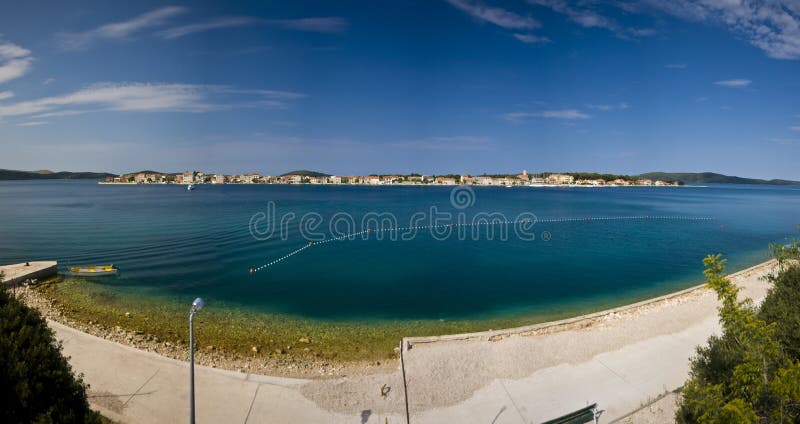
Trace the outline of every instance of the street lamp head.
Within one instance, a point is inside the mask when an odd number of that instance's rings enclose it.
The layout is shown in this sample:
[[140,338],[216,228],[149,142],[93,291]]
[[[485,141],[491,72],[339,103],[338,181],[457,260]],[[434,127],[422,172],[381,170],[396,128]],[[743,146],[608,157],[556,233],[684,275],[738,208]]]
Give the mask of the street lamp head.
[[194,311],[199,311],[204,305],[204,301],[199,297],[195,299],[192,304],[192,307]]

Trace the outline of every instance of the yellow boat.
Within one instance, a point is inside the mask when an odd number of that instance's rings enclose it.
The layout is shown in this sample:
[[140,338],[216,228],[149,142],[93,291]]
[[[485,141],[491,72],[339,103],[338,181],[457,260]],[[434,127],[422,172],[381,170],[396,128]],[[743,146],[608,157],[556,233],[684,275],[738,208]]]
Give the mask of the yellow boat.
[[71,274],[79,276],[99,276],[116,274],[119,269],[112,264],[110,265],[82,266],[70,267],[68,269]]

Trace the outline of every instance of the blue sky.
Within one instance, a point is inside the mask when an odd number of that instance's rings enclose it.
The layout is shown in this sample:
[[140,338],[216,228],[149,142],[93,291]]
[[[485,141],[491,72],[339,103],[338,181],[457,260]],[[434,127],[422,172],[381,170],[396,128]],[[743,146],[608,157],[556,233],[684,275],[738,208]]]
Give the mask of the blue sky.
[[516,1],[434,0],[415,2],[126,2],[3,2],[0,8],[0,168],[126,172],[144,169],[171,171],[194,169],[227,173],[255,171],[271,175],[302,168],[338,174],[486,172],[591,171],[630,173],[653,171],[714,171],[748,177],[800,179],[800,3],[788,2],[685,0],[600,1],[522,0]]

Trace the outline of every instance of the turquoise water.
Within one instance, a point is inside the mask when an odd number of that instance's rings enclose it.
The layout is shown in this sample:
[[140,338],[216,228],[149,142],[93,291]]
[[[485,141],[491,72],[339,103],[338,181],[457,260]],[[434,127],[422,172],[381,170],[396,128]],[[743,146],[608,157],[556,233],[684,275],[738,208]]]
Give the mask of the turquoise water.
[[[707,253],[720,252],[729,258],[731,271],[765,260],[769,242],[785,242],[797,234],[794,225],[800,223],[800,188],[726,185],[674,188],[474,188],[469,206],[459,210],[451,204],[450,187],[369,187],[240,185],[200,186],[190,193],[181,186],[102,186],[93,181],[0,181],[0,263],[57,259],[61,266],[114,262],[122,270],[119,276],[96,281],[120,292],[188,302],[200,295],[211,305],[281,313],[313,319],[344,320],[480,319],[556,315],[571,311],[588,311],[673,291],[701,282],[702,259]],[[441,213],[463,213],[468,223],[477,212],[500,213],[512,220],[524,211],[535,214],[539,219],[658,215],[712,217],[714,221],[654,220],[587,221],[532,224],[535,240],[522,240],[512,232],[507,240],[489,239],[484,230],[475,237],[450,236],[442,240],[423,230],[410,240],[377,240],[375,232],[364,238],[319,244],[250,276],[249,269],[266,264],[309,243],[299,229],[300,216],[315,212],[322,221],[318,231],[329,236],[328,225],[336,213],[350,215],[360,232],[361,218],[370,212],[395,214],[399,226],[406,226],[415,212],[429,214],[433,206]],[[292,212],[296,218],[288,222],[285,240],[277,233],[263,241],[250,235],[251,216],[266,211],[269,201],[274,202],[277,222]]]

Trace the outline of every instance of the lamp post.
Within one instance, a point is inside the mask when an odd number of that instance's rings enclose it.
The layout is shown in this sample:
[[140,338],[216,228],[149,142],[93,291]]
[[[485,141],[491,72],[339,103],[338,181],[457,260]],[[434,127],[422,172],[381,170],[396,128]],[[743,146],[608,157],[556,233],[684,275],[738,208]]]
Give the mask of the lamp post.
[[189,319],[189,324],[190,364],[190,424],[195,424],[195,406],[194,383],[194,353],[193,330],[193,320],[194,314],[200,310],[204,305],[202,298],[196,298],[193,302],[190,310]]

